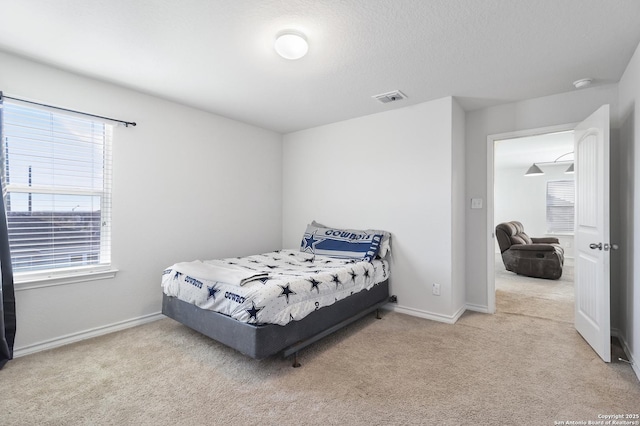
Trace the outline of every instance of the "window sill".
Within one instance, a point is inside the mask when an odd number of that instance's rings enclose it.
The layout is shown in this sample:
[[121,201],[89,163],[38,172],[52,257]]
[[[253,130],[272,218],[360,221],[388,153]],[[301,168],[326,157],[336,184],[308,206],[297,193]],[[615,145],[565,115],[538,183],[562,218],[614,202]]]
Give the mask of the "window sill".
[[31,274],[16,274],[14,277],[14,283],[16,291],[71,284],[106,279],[115,278],[118,269],[110,269],[76,270],[65,272],[59,271],[47,273]]

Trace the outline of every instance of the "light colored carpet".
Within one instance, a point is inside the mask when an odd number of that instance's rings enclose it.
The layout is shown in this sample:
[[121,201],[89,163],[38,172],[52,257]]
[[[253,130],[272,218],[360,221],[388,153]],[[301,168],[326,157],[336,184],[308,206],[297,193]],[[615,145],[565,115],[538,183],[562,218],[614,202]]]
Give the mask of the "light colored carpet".
[[563,274],[559,280],[549,280],[522,276],[506,270],[499,254],[497,254],[495,265],[496,309],[499,312],[539,317],[570,323],[574,323],[574,274],[573,259],[566,259],[563,269]]
[[168,319],[13,360],[0,373],[0,423],[4,425],[218,425],[240,424],[287,425],[554,425],[554,421],[597,420],[599,414],[639,412],[640,384],[629,366],[622,363],[604,364],[568,323],[530,316],[501,313],[494,315],[466,312],[454,326],[385,311],[381,321],[369,316],[300,352],[301,368],[293,369],[289,361],[278,357],[260,361],[250,359]]

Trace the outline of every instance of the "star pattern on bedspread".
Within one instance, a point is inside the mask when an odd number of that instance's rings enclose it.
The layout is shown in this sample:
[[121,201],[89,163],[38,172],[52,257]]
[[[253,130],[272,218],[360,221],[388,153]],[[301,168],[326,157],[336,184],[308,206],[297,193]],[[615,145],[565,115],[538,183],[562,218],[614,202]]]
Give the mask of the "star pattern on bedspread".
[[330,280],[336,284],[336,289],[339,287],[337,286],[342,284],[342,283],[338,275],[337,274],[333,274],[335,275],[332,275],[332,280]]
[[253,302],[252,303],[252,307],[253,308],[245,310],[249,313],[250,317],[250,319],[253,319],[257,321],[257,313],[263,309],[263,307],[257,308]]
[[[189,269],[178,269],[181,265],[165,269],[162,280],[165,291],[179,292],[185,289],[184,294],[197,299],[197,303],[204,308],[224,313],[243,322],[253,324],[275,323],[285,325],[290,319],[299,320],[315,309],[332,304],[335,299],[341,299],[370,287],[372,278],[377,277],[388,270],[388,264],[368,263],[359,259],[335,258],[305,253],[298,248],[297,250],[284,250],[279,253],[263,253],[241,258],[218,259],[210,261],[212,265],[218,266],[245,272],[255,278],[243,286],[224,282],[211,278],[200,278],[201,282],[187,277]],[[308,242],[311,246],[325,236],[321,234],[306,235]]]
[[295,295],[296,293],[290,289],[290,285],[288,284],[285,286],[280,285],[281,289],[282,287],[282,291],[281,294],[277,297],[285,296],[286,298],[287,303],[289,303],[289,299],[290,295]]
[[307,280],[311,283],[311,286],[310,291],[311,291],[315,288],[319,295],[319,287],[318,287],[321,282],[312,277]]
[[213,298],[215,302],[215,297],[217,292],[221,290],[217,289],[213,286],[207,286],[207,287],[209,294],[207,298],[208,299],[212,297],[214,297]]

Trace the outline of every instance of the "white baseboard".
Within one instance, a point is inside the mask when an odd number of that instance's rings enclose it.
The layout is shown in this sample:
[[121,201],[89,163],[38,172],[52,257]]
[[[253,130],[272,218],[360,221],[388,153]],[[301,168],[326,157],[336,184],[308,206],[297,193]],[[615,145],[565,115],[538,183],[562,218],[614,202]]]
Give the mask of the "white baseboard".
[[122,330],[154,321],[164,318],[164,315],[160,313],[155,313],[115,323],[83,331],[36,343],[14,349],[14,358],[15,358],[58,347],[99,336]]
[[393,304],[387,304],[383,308],[396,312],[408,315],[431,320],[445,323],[450,324],[454,324],[465,311],[465,306],[461,307],[457,312],[450,316],[441,314],[434,313],[413,308],[406,307]]
[[619,329],[611,329],[611,335],[617,337],[620,341],[622,345],[622,348],[631,364],[632,369],[636,375],[639,381],[640,379],[640,367],[633,357],[628,347],[628,345],[622,333]]
[[487,306],[485,305],[481,305],[471,304],[467,303],[466,306],[466,310],[468,310],[483,313],[490,313]]
[[466,310],[466,306],[464,305],[463,304],[453,316],[454,320],[454,323],[463,315]]

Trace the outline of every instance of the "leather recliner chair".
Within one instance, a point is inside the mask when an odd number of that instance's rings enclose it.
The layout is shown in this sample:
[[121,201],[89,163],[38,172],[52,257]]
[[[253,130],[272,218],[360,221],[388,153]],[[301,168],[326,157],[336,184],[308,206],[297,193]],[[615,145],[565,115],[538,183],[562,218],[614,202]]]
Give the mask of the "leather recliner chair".
[[500,223],[496,228],[496,235],[504,264],[506,269],[517,274],[532,277],[548,279],[559,279],[562,275],[564,259],[564,250],[559,244],[559,240],[553,237],[537,238],[531,238],[524,231],[523,225],[516,221]]

